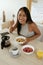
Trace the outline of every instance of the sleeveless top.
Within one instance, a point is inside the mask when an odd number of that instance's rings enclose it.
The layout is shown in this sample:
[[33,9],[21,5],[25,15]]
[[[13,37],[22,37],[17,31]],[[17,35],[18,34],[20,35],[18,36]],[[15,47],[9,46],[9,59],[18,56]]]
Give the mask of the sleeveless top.
[[30,37],[34,35],[35,34],[34,31],[30,32],[28,26],[28,24],[25,24],[24,26],[23,24],[20,32],[20,34],[26,37]]

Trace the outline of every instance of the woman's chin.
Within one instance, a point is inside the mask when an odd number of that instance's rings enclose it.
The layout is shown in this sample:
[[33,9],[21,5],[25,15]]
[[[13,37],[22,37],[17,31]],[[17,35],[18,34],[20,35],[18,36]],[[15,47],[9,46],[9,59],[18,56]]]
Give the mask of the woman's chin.
[[25,23],[21,23],[19,24],[25,25]]

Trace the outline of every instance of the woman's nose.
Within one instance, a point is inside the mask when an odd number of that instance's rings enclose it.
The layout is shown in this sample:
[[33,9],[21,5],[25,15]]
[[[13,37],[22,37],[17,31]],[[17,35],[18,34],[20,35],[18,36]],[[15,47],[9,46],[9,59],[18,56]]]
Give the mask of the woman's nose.
[[23,17],[23,16],[21,16],[20,18],[22,21]]

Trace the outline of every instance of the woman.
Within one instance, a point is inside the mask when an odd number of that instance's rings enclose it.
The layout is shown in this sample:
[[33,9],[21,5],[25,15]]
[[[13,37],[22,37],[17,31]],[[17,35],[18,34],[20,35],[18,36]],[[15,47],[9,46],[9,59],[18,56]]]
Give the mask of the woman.
[[40,32],[37,26],[32,20],[30,14],[30,13],[27,7],[23,7],[19,9],[17,16],[17,21],[15,25],[10,28],[10,32],[14,32],[12,31],[15,30],[17,27],[17,31],[18,35],[22,35],[26,37],[26,42],[24,44],[28,43],[30,41],[35,39],[40,36],[41,33]]

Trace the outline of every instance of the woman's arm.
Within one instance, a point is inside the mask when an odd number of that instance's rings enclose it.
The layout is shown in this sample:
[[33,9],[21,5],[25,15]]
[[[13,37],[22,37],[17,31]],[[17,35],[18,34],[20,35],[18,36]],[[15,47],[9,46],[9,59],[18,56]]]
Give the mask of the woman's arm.
[[41,34],[36,24],[32,23],[32,29],[35,33],[36,34],[30,37],[26,38],[26,42],[24,44],[28,43],[28,42],[33,40],[40,36]]
[[17,23],[13,25],[9,28],[10,33],[12,33],[17,27]]

